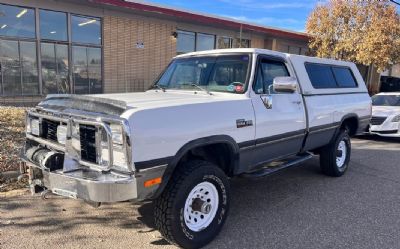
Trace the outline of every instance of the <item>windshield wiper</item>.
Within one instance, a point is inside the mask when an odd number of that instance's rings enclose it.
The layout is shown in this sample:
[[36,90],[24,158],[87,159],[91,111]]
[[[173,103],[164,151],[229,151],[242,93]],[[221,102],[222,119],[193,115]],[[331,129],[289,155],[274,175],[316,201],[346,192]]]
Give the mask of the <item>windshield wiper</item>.
[[197,84],[193,83],[184,83],[180,85],[183,86],[192,86],[197,88],[205,92],[210,95],[214,95],[212,93],[205,88],[204,88]]
[[153,89],[159,89],[163,91],[164,92],[166,92],[166,88],[161,86],[157,84],[155,84],[150,88]]

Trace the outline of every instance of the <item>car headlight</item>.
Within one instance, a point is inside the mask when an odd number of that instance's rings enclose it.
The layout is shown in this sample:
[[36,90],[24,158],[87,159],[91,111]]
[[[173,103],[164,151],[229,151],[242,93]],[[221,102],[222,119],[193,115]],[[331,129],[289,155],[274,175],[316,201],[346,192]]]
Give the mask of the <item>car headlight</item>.
[[[113,159],[113,163],[112,167],[117,169],[126,171],[128,168],[128,163],[126,150],[126,146],[124,143],[123,127],[119,124],[111,124],[110,127],[112,134],[112,139]],[[100,144],[101,148],[101,165],[108,165],[109,159],[109,155],[107,139],[105,132],[103,131],[102,140]]]
[[33,135],[38,136],[40,135],[40,123],[39,119],[33,118],[29,118],[31,117],[27,116],[26,121],[26,132]]
[[65,145],[66,141],[67,133],[67,126],[65,125],[59,125],[57,128],[57,139],[58,143]]
[[400,115],[398,115],[394,117],[391,122],[400,122]]

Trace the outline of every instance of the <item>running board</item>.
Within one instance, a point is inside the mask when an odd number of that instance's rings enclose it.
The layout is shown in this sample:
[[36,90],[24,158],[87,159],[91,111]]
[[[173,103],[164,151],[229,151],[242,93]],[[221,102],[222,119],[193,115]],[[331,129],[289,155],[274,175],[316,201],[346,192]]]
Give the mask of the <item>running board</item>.
[[256,178],[266,176],[275,173],[279,171],[290,167],[295,166],[312,158],[313,156],[312,154],[308,153],[304,154],[289,158],[285,160],[275,161],[271,162],[267,164],[262,168],[251,172],[247,172],[240,175],[241,177],[248,178]]

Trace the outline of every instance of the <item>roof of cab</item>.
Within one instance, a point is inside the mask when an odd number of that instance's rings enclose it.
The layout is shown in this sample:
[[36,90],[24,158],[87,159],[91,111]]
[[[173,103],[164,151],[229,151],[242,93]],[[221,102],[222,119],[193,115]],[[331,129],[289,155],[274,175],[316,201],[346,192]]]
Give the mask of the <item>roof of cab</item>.
[[279,55],[283,57],[286,57],[290,54],[269,50],[265,49],[253,48],[233,48],[229,49],[220,49],[208,50],[196,52],[192,52],[179,55],[174,58],[180,58],[196,56],[201,55],[213,55],[217,54],[236,53],[245,53],[268,54]]

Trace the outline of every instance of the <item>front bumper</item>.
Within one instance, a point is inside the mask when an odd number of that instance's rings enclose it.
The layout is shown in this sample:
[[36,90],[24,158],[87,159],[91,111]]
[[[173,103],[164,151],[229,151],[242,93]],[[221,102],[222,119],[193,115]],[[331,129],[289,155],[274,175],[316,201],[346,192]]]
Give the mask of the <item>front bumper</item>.
[[386,120],[385,122],[380,125],[370,125],[368,130],[366,131],[370,134],[372,134],[384,137],[400,137],[400,123],[398,122],[391,122],[390,120]]
[[134,176],[130,176],[117,174],[111,172],[105,173],[84,168],[67,173],[60,170],[51,172],[41,168],[24,158],[24,160],[29,168],[30,178],[32,189],[38,187],[49,190],[54,194],[76,199],[81,199],[96,202],[116,202],[129,200],[138,198],[137,184],[137,180]]
[[106,203],[133,200],[141,201],[152,198],[158,189],[158,185],[150,187],[144,187],[144,182],[149,179],[162,176],[166,167],[157,167],[148,170],[144,173],[139,173],[136,175],[127,175],[114,172],[103,172],[84,167],[70,172],[64,172],[61,170],[50,171],[41,167],[28,159],[28,158],[22,155],[22,160],[26,163],[29,168],[30,181],[32,193],[36,193],[38,189],[42,190],[46,189],[57,195],[77,199],[81,199],[93,202],[102,202]]

